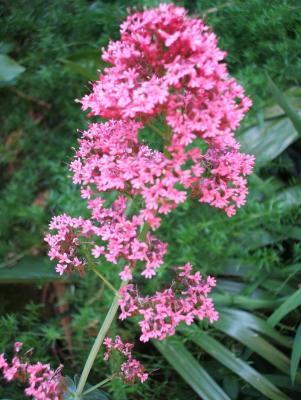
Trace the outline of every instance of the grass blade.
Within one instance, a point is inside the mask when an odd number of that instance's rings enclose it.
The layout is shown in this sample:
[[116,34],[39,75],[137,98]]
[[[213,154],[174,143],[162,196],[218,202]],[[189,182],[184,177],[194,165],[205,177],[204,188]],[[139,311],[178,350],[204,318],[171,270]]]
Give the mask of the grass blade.
[[301,393],[301,386],[299,385],[292,386],[291,380],[288,376],[277,374],[264,374],[265,378],[266,378],[272,383],[276,385],[280,388]]
[[175,337],[167,339],[162,342],[156,341],[152,341],[155,346],[173,367],[200,397],[207,400],[231,400],[228,396],[206,371],[183,345]]
[[[243,344],[273,365],[278,369],[284,373],[289,374],[290,363],[288,358],[274,346],[260,336],[255,332],[247,328],[242,325],[240,320],[234,320],[232,316],[230,316],[226,314],[221,314],[219,319],[214,325],[215,328],[225,333]],[[300,375],[298,375],[298,382],[301,378]]]
[[277,325],[280,320],[289,313],[296,308],[301,305],[301,288],[299,288],[296,292],[286,299],[273,313],[268,319],[268,323],[272,326],[273,326]]
[[76,62],[65,59],[61,60],[65,65],[65,66],[69,68],[71,72],[78,74],[84,77],[89,80],[93,81],[97,79],[97,73],[94,71],[92,71],[88,68],[77,63]]
[[58,280],[62,281],[66,281],[66,278],[62,278],[59,274],[56,273],[52,262],[46,257],[41,257],[25,256],[24,258],[17,262],[17,264],[11,267],[0,267],[0,284],[21,283],[33,283],[49,281],[54,281]]
[[268,398],[272,400],[288,400],[289,398],[267,379],[244,361],[238,358],[230,351],[216,340],[200,330],[195,326],[192,327],[181,329],[189,338],[206,352],[243,379]]
[[267,77],[270,88],[273,95],[275,99],[280,106],[284,111],[286,114],[290,119],[299,135],[301,135],[301,118],[288,102],[286,98],[273,81],[269,76],[267,73]]
[[228,308],[220,310],[220,313],[226,314],[235,321],[240,321],[241,326],[248,328],[265,336],[271,339],[277,343],[285,347],[290,348],[292,347],[292,342],[290,338],[282,335],[278,332],[272,327],[271,327],[269,323],[262,319],[246,311]]
[[256,167],[262,167],[270,161],[276,158],[294,142],[298,139],[298,134],[289,118],[285,117],[278,120],[265,121],[262,127],[256,126],[249,128],[241,134],[239,139],[242,146],[242,151],[256,155]]
[[292,353],[291,360],[290,372],[291,378],[292,383],[295,384],[294,383],[296,376],[301,357],[301,323],[298,327],[294,340]]
[[211,296],[216,306],[225,307],[240,307],[247,310],[264,309],[274,309],[283,302],[283,299],[263,299],[251,298],[247,296],[238,295],[234,295],[230,293],[226,293],[222,294],[215,293]]
[[297,186],[290,187],[284,190],[283,190],[274,196],[270,201],[270,207],[276,206],[276,207],[280,209],[287,210],[293,207],[296,207],[301,205],[301,186],[299,185],[295,185]]
[[0,83],[3,84],[12,81],[25,71],[25,68],[8,56],[3,54],[0,54]]

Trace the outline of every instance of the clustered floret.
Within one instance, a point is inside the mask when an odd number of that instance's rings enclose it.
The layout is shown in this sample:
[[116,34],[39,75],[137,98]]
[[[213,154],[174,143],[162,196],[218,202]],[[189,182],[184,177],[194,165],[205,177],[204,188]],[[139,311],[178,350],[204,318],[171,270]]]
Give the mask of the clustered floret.
[[122,339],[117,335],[114,341],[110,338],[105,338],[104,343],[106,350],[104,356],[104,360],[108,360],[114,350],[124,356],[126,360],[121,364],[120,371],[122,378],[128,383],[135,383],[137,379],[142,383],[147,380],[148,376],[143,366],[139,361],[134,358],[133,359],[132,350],[134,346],[132,343],[123,343]]
[[63,400],[63,394],[64,384],[61,372],[61,366],[55,371],[51,369],[49,364],[36,363],[32,364],[27,361],[22,360],[18,353],[21,351],[23,344],[20,342],[15,342],[14,349],[15,354],[10,364],[8,363],[3,353],[0,356],[0,368],[6,381],[18,380],[24,384],[27,384],[24,392],[26,396],[31,396],[35,400]]
[[215,279],[209,276],[206,280],[203,281],[199,271],[191,275],[192,266],[188,262],[185,266],[176,268],[178,273],[172,287],[162,291],[158,291],[152,296],[141,296],[134,284],[129,284],[121,289],[121,297],[119,303],[121,310],[120,319],[123,320],[138,314],[144,318],[139,322],[141,329],[140,341],[146,342],[152,339],[164,340],[168,336],[174,335],[177,326],[183,321],[188,325],[192,324],[195,318],[203,319],[206,318],[211,322],[218,320],[218,314],[215,310],[212,300],[208,296],[212,288],[216,285]]
[[[251,104],[251,100],[245,96],[242,88],[228,73],[224,60],[226,53],[217,48],[217,38],[201,19],[189,17],[183,8],[164,4],[155,9],[134,13],[121,25],[121,41],[111,42],[103,54],[103,59],[110,64],[92,86],[92,91],[81,100],[83,110],[91,109],[89,115],[108,119],[107,122],[91,123],[79,141],[79,147],[70,166],[75,184],[81,184],[81,197],[87,200],[91,218],[73,218],[66,215],[53,218],[49,228],[56,232],[47,235],[46,240],[50,246],[49,257],[57,261],[56,271],[61,274],[76,271],[83,275],[90,257],[81,251],[82,245],[92,258],[108,261],[117,265],[121,260],[124,266],[119,275],[126,283],[120,293],[121,320],[139,314],[142,318],[140,325],[142,342],[154,338],[161,340],[174,333],[181,320],[191,325],[195,317],[213,322],[219,317],[208,295],[216,281],[212,278],[203,281],[199,272],[192,274],[190,264],[180,267],[174,285],[151,296],[143,297],[133,282],[133,271],[138,269],[144,278],[152,278],[162,263],[168,246],[151,232],[159,228],[162,216],[169,213],[189,197],[222,209],[231,217],[245,203],[247,194],[247,176],[252,172],[254,156],[239,152],[239,145],[233,133]],[[140,131],[146,128],[161,135],[162,148],[155,150],[139,139]],[[118,339],[114,345],[108,340],[107,345],[118,350],[128,357],[123,371],[140,371],[140,364],[135,363]],[[123,373],[129,382],[133,382],[136,372]]]
[[[163,4],[159,8],[136,13],[130,16],[121,27],[121,41],[111,42],[101,58],[112,65],[105,69],[98,81],[93,84],[92,92],[82,98],[82,108],[91,110],[90,114],[122,121],[127,123],[137,120],[144,124],[164,115],[167,126],[172,135],[168,148],[171,164],[167,170],[163,164],[161,170],[168,172],[168,178],[173,174],[169,171],[176,165],[182,170],[190,156],[185,149],[197,138],[202,138],[207,147],[207,151],[203,152],[198,148],[194,148],[193,167],[185,168],[185,178],[191,182],[183,182],[184,187],[195,187],[200,201],[225,210],[229,216],[235,214],[235,208],[244,204],[247,192],[245,176],[250,173],[254,162],[254,156],[238,153],[239,145],[234,136],[234,131],[251,105],[251,100],[244,95],[243,89],[234,79],[229,77],[224,59],[226,54],[217,47],[217,38],[200,19],[188,17],[184,8]],[[159,173],[161,184],[165,176]],[[180,201],[184,201],[186,197],[184,192]],[[184,172],[180,172],[179,183]],[[166,161],[162,154],[162,164]],[[223,163],[218,162],[223,157]]]
[[138,261],[145,261],[145,266],[141,274],[147,278],[152,277],[163,262],[163,257],[168,246],[153,235],[148,233],[144,241],[139,240],[138,236],[139,230],[142,224],[142,218],[135,216],[131,219],[126,216],[127,199],[123,196],[119,196],[108,208],[103,206],[104,201],[99,197],[90,201],[88,206],[92,211],[92,217],[87,220],[80,218],[72,218],[66,215],[54,217],[49,228],[58,230],[56,234],[48,234],[45,239],[50,246],[49,255],[51,259],[57,259],[58,263],[55,270],[62,275],[65,271],[68,272],[77,271],[82,274],[87,263],[84,257],[80,255],[81,244],[89,239],[92,256],[96,259],[103,255],[105,259],[113,264],[117,264],[121,257],[128,261],[120,275],[123,280],[128,280],[132,279],[132,270]]

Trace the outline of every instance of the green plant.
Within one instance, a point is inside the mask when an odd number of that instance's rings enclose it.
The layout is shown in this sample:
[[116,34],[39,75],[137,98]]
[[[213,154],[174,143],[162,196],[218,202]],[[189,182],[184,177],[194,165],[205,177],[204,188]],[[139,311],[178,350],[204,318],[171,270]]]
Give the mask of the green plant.
[[[229,52],[228,62],[232,72],[246,87],[254,102],[253,112],[243,128],[253,127],[253,133],[241,132],[242,141],[257,154],[257,172],[252,178],[248,203],[230,223],[219,213],[191,202],[169,217],[160,232],[171,244],[167,262],[170,266],[188,259],[201,267],[201,271],[217,275],[222,290],[214,297],[219,306],[249,313],[254,318],[258,317],[265,322],[275,309],[297,290],[300,279],[301,246],[300,241],[300,141],[292,123],[274,100],[264,71],[268,72],[295,110],[300,110],[300,17],[298,1],[234,1],[189,1],[185,4],[194,13],[205,16],[207,22],[220,37],[220,46]],[[13,87],[1,89],[1,122],[2,132],[0,150],[1,175],[0,216],[0,265],[5,266],[5,274],[13,273],[13,267],[19,268],[18,281],[26,277],[25,270],[32,265],[36,272],[44,270],[44,248],[41,244],[41,238],[51,215],[55,212],[81,213],[81,206],[77,201],[77,193],[66,176],[68,172],[63,160],[68,159],[76,142],[76,129],[85,126],[85,121],[73,101],[87,91],[86,78],[62,60],[69,60],[86,68],[87,61],[79,55],[89,47],[92,55],[111,38],[117,38],[119,23],[133,2],[83,1],[53,1],[47,4],[37,0],[31,2],[12,1],[1,4],[1,32],[7,43],[13,43],[8,55],[26,68]],[[72,334],[72,347],[63,333],[50,350],[42,329],[47,319],[56,331],[61,329],[60,316],[49,295],[44,296],[51,284],[38,280],[38,285],[5,285],[1,286],[0,352],[9,347],[9,343],[19,338],[35,350],[37,358],[56,364],[61,360],[72,360],[73,368],[66,371],[71,377],[74,370],[78,373],[95,336],[98,323],[105,318],[105,308],[101,304],[108,306],[110,299],[101,282],[89,278],[85,281],[69,282],[63,297],[70,308],[62,314],[70,316],[69,324]],[[185,381],[181,381],[173,369],[150,344],[138,357],[150,368],[154,369],[152,383],[125,389],[118,381],[108,383],[105,388],[114,399],[163,399],[170,398],[178,400],[200,398]],[[216,329],[202,328],[202,332],[236,355],[293,399],[299,399],[299,384],[292,385],[288,373],[284,374],[245,345]],[[181,342],[202,367],[208,371],[230,398],[266,398],[258,390],[246,384],[244,380],[181,333]],[[292,378],[299,360],[300,334],[298,328],[300,314],[298,307],[282,319],[274,330],[296,342],[291,350],[259,332],[262,337],[291,360]],[[18,387],[3,387],[0,383],[0,397],[20,400],[24,397]],[[98,382],[111,372],[99,362],[90,377],[92,383]],[[138,334],[133,324],[125,323],[119,326],[125,337],[129,332]],[[114,273],[107,269],[107,278],[116,286]],[[163,284],[170,279],[169,273],[159,274]],[[88,61],[88,74],[98,69]],[[24,308],[32,300],[36,306]],[[157,289],[150,284],[149,290]]]

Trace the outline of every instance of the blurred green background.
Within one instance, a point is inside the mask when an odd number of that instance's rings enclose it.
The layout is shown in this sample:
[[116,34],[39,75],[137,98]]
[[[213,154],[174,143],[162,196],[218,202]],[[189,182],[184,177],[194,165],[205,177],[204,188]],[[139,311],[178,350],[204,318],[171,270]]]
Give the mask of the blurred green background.
[[[136,344],[137,357],[153,372],[147,383],[128,387],[118,380],[111,381],[97,396],[101,399],[201,399],[209,400],[232,399],[299,399],[301,395],[301,373],[297,371],[301,353],[300,305],[301,301],[300,277],[301,267],[301,116],[301,0],[234,0],[230,1],[188,0],[175,2],[185,6],[191,14],[204,18],[219,37],[219,46],[228,52],[227,60],[231,74],[243,85],[254,104],[238,133],[243,150],[255,154],[257,158],[255,172],[250,178],[250,193],[247,205],[230,220],[220,211],[192,201],[187,202],[165,220],[158,234],[170,244],[165,270],[160,273],[159,280],[162,286],[169,281],[170,267],[189,261],[205,274],[210,273],[218,278],[215,300],[221,315],[220,321],[212,326],[200,324],[188,329],[181,328],[176,337],[161,343]],[[72,378],[79,374],[99,325],[112,297],[93,276],[69,281],[58,280],[47,257],[43,236],[51,216],[64,212],[76,216],[84,207],[76,187],[71,183],[68,168],[80,129],[86,128],[86,117],[74,100],[89,92],[89,81],[97,78],[97,69],[101,69],[100,50],[109,40],[118,38],[120,22],[127,16],[127,8],[155,7],[160,1],[9,0],[0,2],[0,89],[1,93],[0,132],[0,349],[10,352],[12,341],[18,340],[35,349],[33,357],[56,366],[61,362],[65,365],[64,373]],[[13,384],[7,385],[0,380],[0,398],[13,400],[24,399],[22,388]],[[110,374],[110,367],[102,362],[100,354],[89,381],[94,385]],[[118,331],[125,338],[136,340],[139,336],[137,324],[126,322],[118,325]],[[107,268],[103,272],[117,286],[116,270]],[[149,284],[151,290],[157,287],[158,281]]]

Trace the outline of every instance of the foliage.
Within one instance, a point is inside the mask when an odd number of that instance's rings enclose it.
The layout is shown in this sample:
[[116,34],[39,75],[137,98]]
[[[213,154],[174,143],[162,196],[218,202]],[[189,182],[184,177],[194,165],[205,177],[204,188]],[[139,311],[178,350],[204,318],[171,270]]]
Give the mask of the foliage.
[[206,16],[207,23],[212,26],[220,39],[220,44],[228,53],[228,61],[231,71],[237,75],[252,98],[256,100],[255,106],[257,110],[263,105],[263,101],[269,97],[269,90],[266,84],[266,71],[273,79],[277,79],[283,88],[298,85],[300,77],[300,49],[297,43],[301,36],[299,5],[299,0],[279,0],[273,1],[253,0],[249,2],[239,1],[228,1],[220,0],[213,2],[209,0],[187,1],[187,6]]
[[[117,380],[104,386],[113,399],[167,399],[184,399],[208,398],[215,392],[214,399],[300,398],[300,386],[297,369],[300,358],[300,290],[301,252],[300,171],[300,141],[292,120],[283,105],[278,106],[264,71],[268,73],[293,109],[300,111],[300,15],[297,1],[263,1],[196,1],[183,2],[195,13],[206,15],[207,22],[220,37],[220,46],[228,51],[231,71],[246,88],[256,104],[241,133],[242,145],[257,152],[258,162],[254,176],[250,179],[250,193],[247,205],[231,221],[219,212],[191,200],[166,219],[159,235],[170,243],[167,265],[179,265],[188,259],[205,274],[218,275],[218,289],[215,298],[221,313],[221,321],[211,328],[200,326],[190,334],[181,329],[176,340],[157,347],[166,357],[166,362],[150,343],[139,357],[153,372],[150,384],[124,388]],[[76,128],[85,126],[85,122],[74,100],[86,92],[86,82],[102,64],[95,56],[99,48],[118,35],[117,29],[129,6],[142,4],[137,1],[82,1],[23,2],[15,0],[0,6],[3,23],[0,29],[11,58],[26,68],[11,87],[1,88],[1,124],[3,133],[0,147],[1,179],[0,277],[22,259],[24,271],[29,257],[35,257],[35,268],[43,268],[42,261],[45,249],[41,239],[50,215],[62,212],[76,213],[80,208],[75,190],[67,178],[67,166],[63,163],[72,153],[71,147],[76,145]],[[34,356],[41,361],[66,364],[65,373],[71,376],[78,374],[111,299],[111,294],[101,283],[90,277],[84,280],[71,282],[64,286],[63,298],[53,284],[15,287],[1,286],[0,350],[5,349],[16,339],[23,341],[25,347],[35,347]],[[0,396],[16,400],[24,398],[19,387],[0,387]],[[91,375],[91,384],[96,384],[110,373],[100,361]],[[120,325],[125,338],[137,335],[133,324],[126,322]],[[103,266],[106,277],[114,284],[116,272]],[[162,282],[169,280],[169,268],[160,274]],[[193,370],[180,380],[176,371],[183,372]],[[63,299],[69,307],[59,309]],[[68,328],[71,333],[72,343],[68,338]],[[150,282],[149,290],[157,290]],[[182,357],[174,358],[181,351]],[[144,2],[149,6],[156,2]]]

